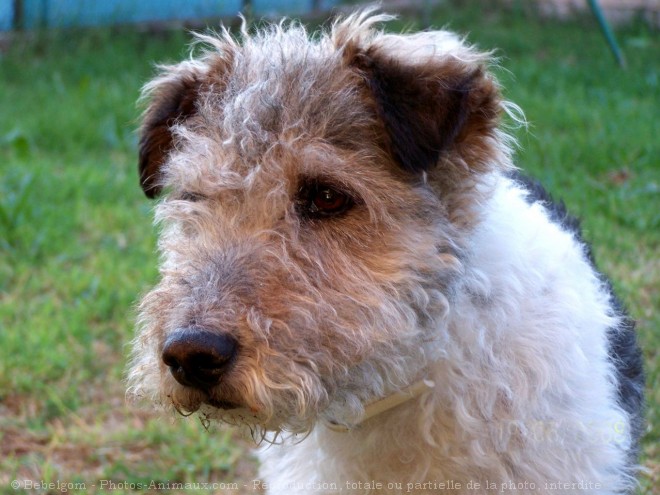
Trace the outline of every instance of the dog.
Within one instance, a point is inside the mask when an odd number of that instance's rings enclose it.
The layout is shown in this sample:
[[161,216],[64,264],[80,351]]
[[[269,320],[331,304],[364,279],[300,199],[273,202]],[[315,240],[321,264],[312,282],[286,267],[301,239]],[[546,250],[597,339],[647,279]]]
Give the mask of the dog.
[[484,493],[513,490],[519,493],[630,493],[636,486],[638,440],[642,429],[643,371],[633,323],[596,266],[576,222],[542,187],[517,171],[511,159],[515,142],[501,122],[506,114],[521,123],[518,107],[505,101],[489,68],[490,58],[447,31],[387,35],[379,26],[390,17],[368,10],[345,17],[313,36],[295,22],[272,25],[237,39],[227,32],[197,36],[205,48],[196,57],[162,69],[145,88],[139,151],[140,185],[149,198],[161,197],[155,209],[161,257],[160,281],[141,301],[128,379],[129,393],[183,413],[239,426],[262,442],[260,475],[253,488],[274,493]]

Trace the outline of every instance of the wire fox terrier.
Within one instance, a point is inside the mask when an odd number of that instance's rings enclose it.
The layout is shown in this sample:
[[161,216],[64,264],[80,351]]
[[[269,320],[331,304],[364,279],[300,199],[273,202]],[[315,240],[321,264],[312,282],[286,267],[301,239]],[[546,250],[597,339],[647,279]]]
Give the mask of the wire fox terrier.
[[260,477],[255,487],[273,493],[491,493],[511,490],[520,493],[622,493],[634,490],[644,381],[633,325],[597,268],[575,222],[542,188],[516,171],[511,160],[512,141],[499,124],[502,114],[520,115],[515,105],[505,102],[488,67],[489,58],[450,33],[386,34],[374,26],[389,18],[366,11],[340,20],[311,38],[302,26],[282,23],[236,39],[226,31],[198,37],[207,48],[197,57],[166,68],[144,90],[148,103],[141,128],[139,177],[148,197],[162,196],[155,210],[160,227],[161,282],[143,298],[129,376],[129,393],[186,412],[248,428],[255,437],[271,443],[260,450]]

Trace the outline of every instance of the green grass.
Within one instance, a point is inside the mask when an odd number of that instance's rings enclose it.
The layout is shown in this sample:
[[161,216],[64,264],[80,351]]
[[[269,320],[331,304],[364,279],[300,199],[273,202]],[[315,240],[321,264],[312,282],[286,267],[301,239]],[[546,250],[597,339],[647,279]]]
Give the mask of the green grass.
[[[198,421],[161,418],[124,406],[122,377],[128,343],[133,333],[134,303],[156,278],[155,238],[151,225],[151,205],[143,196],[137,183],[135,130],[138,113],[134,104],[141,85],[152,75],[152,62],[182,59],[189,37],[180,32],[157,35],[106,30],[90,32],[44,33],[29,39],[17,39],[0,58],[0,493],[16,493],[8,484],[14,479],[85,482],[88,492],[100,491],[99,481],[249,481],[255,472],[245,444],[222,431],[209,435]],[[644,444],[644,462],[652,472],[643,478],[642,493],[660,495],[660,357],[660,258],[660,36],[640,24],[617,32],[630,64],[627,72],[617,69],[593,20],[585,19],[569,24],[542,22],[505,12],[452,7],[433,13],[434,24],[469,33],[469,40],[486,49],[498,47],[502,69],[497,70],[508,98],[522,106],[531,125],[528,132],[519,131],[518,164],[539,178],[582,219],[587,237],[594,243],[598,264],[610,276],[637,321],[648,372],[648,431]],[[405,25],[420,28],[420,23],[406,18]],[[125,486],[114,493],[131,493]]]

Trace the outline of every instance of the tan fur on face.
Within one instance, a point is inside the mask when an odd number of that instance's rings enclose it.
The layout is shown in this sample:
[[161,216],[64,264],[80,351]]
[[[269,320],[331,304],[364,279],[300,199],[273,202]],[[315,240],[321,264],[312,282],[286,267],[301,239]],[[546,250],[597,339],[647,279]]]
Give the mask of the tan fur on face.
[[[136,340],[130,380],[132,391],[188,411],[209,410],[208,404],[230,402],[251,413],[215,411],[222,420],[256,423],[267,429],[309,430],[318,417],[359,416],[364,402],[408,384],[441,349],[452,284],[460,273],[463,238],[476,220],[472,207],[487,191],[482,179],[492,170],[508,166],[508,150],[495,127],[502,107],[495,81],[486,73],[484,57],[449,35],[383,35],[372,26],[386,17],[361,15],[335,24],[330,32],[311,42],[303,28],[274,26],[236,43],[227,33],[202,39],[211,47],[198,59],[168,68],[145,89],[149,106],[142,126],[140,167],[142,185],[149,196],[166,191],[155,212],[161,227],[161,280],[140,305],[140,332]],[[240,348],[236,363],[209,394],[178,385],[160,359],[163,343],[172,330],[193,325],[235,337]],[[328,184],[352,197],[355,205],[343,215],[330,218],[309,218],[300,191],[313,182]]]

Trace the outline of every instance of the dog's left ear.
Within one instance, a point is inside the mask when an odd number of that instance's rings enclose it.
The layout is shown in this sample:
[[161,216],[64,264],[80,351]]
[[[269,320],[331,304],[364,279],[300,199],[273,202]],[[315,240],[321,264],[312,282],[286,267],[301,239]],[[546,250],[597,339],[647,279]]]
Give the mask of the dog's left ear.
[[139,166],[140,184],[147,197],[152,198],[156,197],[161,191],[161,169],[174,145],[172,127],[175,123],[184,121],[196,113],[196,107],[201,81],[200,69],[187,62],[175,66],[166,67],[161,75],[146,86],[143,92],[143,98],[148,99],[150,103],[143,115],[140,131],[139,152]]
[[[353,47],[345,52],[349,64],[361,73],[374,99],[378,114],[388,134],[391,153],[404,169],[411,172],[427,171],[436,165],[443,156],[456,152],[461,155],[475,149],[475,139],[489,138],[496,129],[501,111],[500,94],[496,83],[487,73],[482,57],[465,46],[450,34],[441,32],[407,36],[383,35],[367,47]],[[470,167],[480,167],[472,157],[462,156],[464,162]]]

